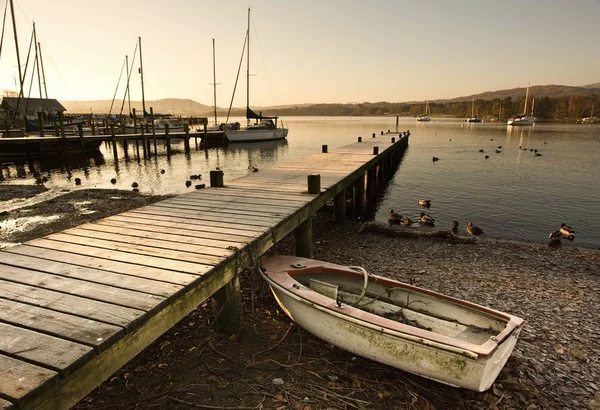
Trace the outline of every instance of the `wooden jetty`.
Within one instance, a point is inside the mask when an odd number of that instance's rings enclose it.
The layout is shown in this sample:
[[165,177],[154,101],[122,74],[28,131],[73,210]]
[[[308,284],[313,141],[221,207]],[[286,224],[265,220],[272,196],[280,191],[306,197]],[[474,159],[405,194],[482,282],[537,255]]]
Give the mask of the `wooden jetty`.
[[382,133],[330,151],[325,145],[320,153],[224,183],[223,171],[211,171],[209,188],[182,195],[147,206],[76,227],[0,251],[0,409],[65,409],[73,405],[210,296],[215,300],[217,330],[233,332],[240,323],[240,288],[238,274],[245,268],[255,266],[259,256],[289,233],[294,232],[296,254],[312,257],[312,214],[333,199],[336,222],[344,221],[347,198],[351,197],[358,207],[378,182],[394,172],[408,143],[409,133]]

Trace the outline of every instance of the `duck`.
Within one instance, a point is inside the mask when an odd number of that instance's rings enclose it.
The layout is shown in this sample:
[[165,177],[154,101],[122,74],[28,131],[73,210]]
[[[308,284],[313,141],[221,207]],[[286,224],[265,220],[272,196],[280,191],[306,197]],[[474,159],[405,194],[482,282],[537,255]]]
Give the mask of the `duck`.
[[75,178],[74,181],[76,185],[81,185],[81,179],[79,178]]
[[434,162],[439,161],[439,157],[435,157],[435,155],[432,160]]
[[479,151],[480,153],[484,153],[484,149],[480,149]]
[[485,155],[484,159],[485,157],[485,159],[489,159],[489,155]]
[[388,222],[391,224],[397,224],[401,222],[402,220],[402,215],[399,214],[393,211],[395,210],[391,209],[388,215]]
[[115,178],[113,178],[110,180],[111,184],[115,184],[117,183],[117,179]]
[[192,184],[192,181],[190,180],[186,180],[185,182],[185,186],[189,188]]
[[419,199],[418,202],[419,206],[421,206],[429,208],[431,204],[431,200],[429,199]]
[[562,234],[559,228],[556,230],[555,230],[549,234],[549,239],[550,237],[551,242],[560,242],[561,238],[562,238]]
[[133,182],[131,185],[132,188],[138,188],[139,186],[139,184],[137,182]]
[[420,218],[419,223],[423,225],[435,226],[434,225],[435,219],[433,218],[429,215],[423,212],[420,214]]
[[562,235],[563,238],[571,240],[574,240],[574,235],[575,233],[573,229],[569,226],[563,223],[560,228],[559,230]]
[[483,230],[480,228],[476,226],[474,226],[472,222],[469,222],[467,225],[466,229],[469,234],[473,236],[477,236],[483,234]]
[[496,148],[495,153],[501,153],[502,151],[497,149]]
[[455,234],[455,236],[458,232],[458,230],[459,222],[455,220],[454,222],[453,220],[453,226],[452,224],[451,232]]
[[405,226],[409,226],[412,225],[413,221],[409,218],[407,217],[403,219],[403,223]]

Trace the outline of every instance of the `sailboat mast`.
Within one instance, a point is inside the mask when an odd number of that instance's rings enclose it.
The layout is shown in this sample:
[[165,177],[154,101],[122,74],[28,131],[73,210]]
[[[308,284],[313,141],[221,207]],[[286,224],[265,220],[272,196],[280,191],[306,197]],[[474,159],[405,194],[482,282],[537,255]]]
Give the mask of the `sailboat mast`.
[[217,87],[216,78],[216,73],[215,52],[215,40],[213,37],[212,41],[213,49],[213,76],[214,96],[214,111],[215,125],[217,125],[217,109],[216,90],[216,85]]
[[42,73],[42,79],[43,81],[45,98],[47,99],[48,98],[46,84],[45,74],[41,49],[41,43],[37,42],[37,47],[39,51],[39,57],[40,65]]
[[[250,38],[249,34],[250,26],[250,6],[248,9],[248,14],[247,35],[247,113],[248,115],[249,105],[249,98],[250,88],[249,84],[250,70]],[[247,117],[247,125],[249,125],[249,120]],[[11,6],[12,4],[12,0],[11,1]]]
[[534,108],[535,98],[532,98],[531,116],[534,116]]
[[472,102],[472,113],[471,118],[475,117],[474,116],[474,97],[473,95]]
[[130,93],[130,82],[129,84],[130,78],[130,72],[128,62],[128,55],[126,55],[126,64],[127,80],[126,91],[128,102],[128,114],[129,116],[132,112],[131,110]]
[[33,31],[35,50],[35,62],[37,66],[37,71],[38,83],[40,98],[43,98],[41,84],[40,67],[39,62],[37,42],[37,38],[35,26],[35,22],[33,22]]
[[140,71],[141,79],[142,99],[142,104],[143,112],[142,112],[144,119],[146,115],[145,101],[144,88],[143,69],[141,39],[141,37],[138,37],[140,54]]
[[20,98],[23,94],[23,78],[20,60],[17,32],[16,26],[14,9],[13,0],[10,0],[11,18],[12,18],[14,37],[15,45],[17,60],[19,75],[19,88],[20,86],[19,94]]
[[529,82],[526,90],[526,92],[525,105],[523,114],[525,117],[527,109],[528,96],[529,86]]

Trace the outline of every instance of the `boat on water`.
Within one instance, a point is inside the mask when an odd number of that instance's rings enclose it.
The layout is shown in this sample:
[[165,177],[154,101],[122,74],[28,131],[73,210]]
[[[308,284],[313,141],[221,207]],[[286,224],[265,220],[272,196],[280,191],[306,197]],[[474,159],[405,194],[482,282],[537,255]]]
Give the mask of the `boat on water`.
[[473,123],[481,123],[482,121],[482,119],[474,114],[474,106],[475,106],[474,102],[474,98],[473,96],[472,104],[472,108],[471,117],[467,119],[466,118],[466,122]]
[[518,317],[425,289],[368,273],[363,268],[337,265],[320,261],[290,256],[267,256],[260,259],[260,273],[268,283],[278,303],[288,316],[305,329],[327,342],[366,358],[443,383],[476,391],[484,391],[490,388],[512,352],[525,321]]
[[427,100],[426,103],[425,113],[421,115],[416,117],[416,120],[420,122],[427,122],[431,121],[430,112],[428,102]]
[[528,96],[529,88],[529,83],[526,90],[525,105],[524,110],[522,114],[517,115],[507,121],[507,125],[517,126],[534,125],[538,119],[534,115],[534,99],[532,102],[531,115],[527,115]]
[[237,142],[264,141],[282,139],[286,138],[288,133],[288,129],[278,124],[278,116],[263,116],[262,113],[256,113],[250,107],[250,88],[249,84],[250,74],[250,8],[248,8],[248,28],[246,34],[246,57],[247,69],[246,82],[247,88],[246,92],[247,100],[246,112],[247,126],[243,128],[237,124],[234,126],[229,125],[224,126],[225,135],[229,141],[233,143]]

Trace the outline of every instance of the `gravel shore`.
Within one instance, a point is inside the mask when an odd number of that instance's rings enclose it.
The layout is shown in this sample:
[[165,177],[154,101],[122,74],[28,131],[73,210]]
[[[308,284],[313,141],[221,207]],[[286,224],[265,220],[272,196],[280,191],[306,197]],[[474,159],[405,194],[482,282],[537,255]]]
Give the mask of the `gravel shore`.
[[[230,408],[323,409],[327,408],[420,409],[600,409],[600,326],[597,319],[600,308],[600,251],[570,247],[554,248],[542,245],[480,239],[472,243],[453,243],[445,239],[392,237],[370,232],[359,233],[360,221],[334,224],[330,213],[323,211],[314,216],[313,229],[315,258],[342,264],[360,265],[373,273],[405,281],[412,280],[420,286],[525,318],[527,322],[513,354],[491,390],[481,394],[443,385],[353,356],[321,341],[294,325],[276,305],[266,285],[252,272],[245,272],[241,277],[245,317],[244,328],[231,337],[213,333],[210,303],[203,304],[80,402],[75,408],[166,408]],[[5,184],[0,191],[4,211],[0,207],[0,242],[19,243],[163,199],[128,191],[86,190],[64,193],[47,200],[20,207],[11,199]],[[272,252],[293,253],[292,238],[287,237]],[[16,222],[21,218],[34,218],[35,222],[25,225]],[[14,194],[25,203],[22,190]],[[272,383],[280,377],[285,384]]]

